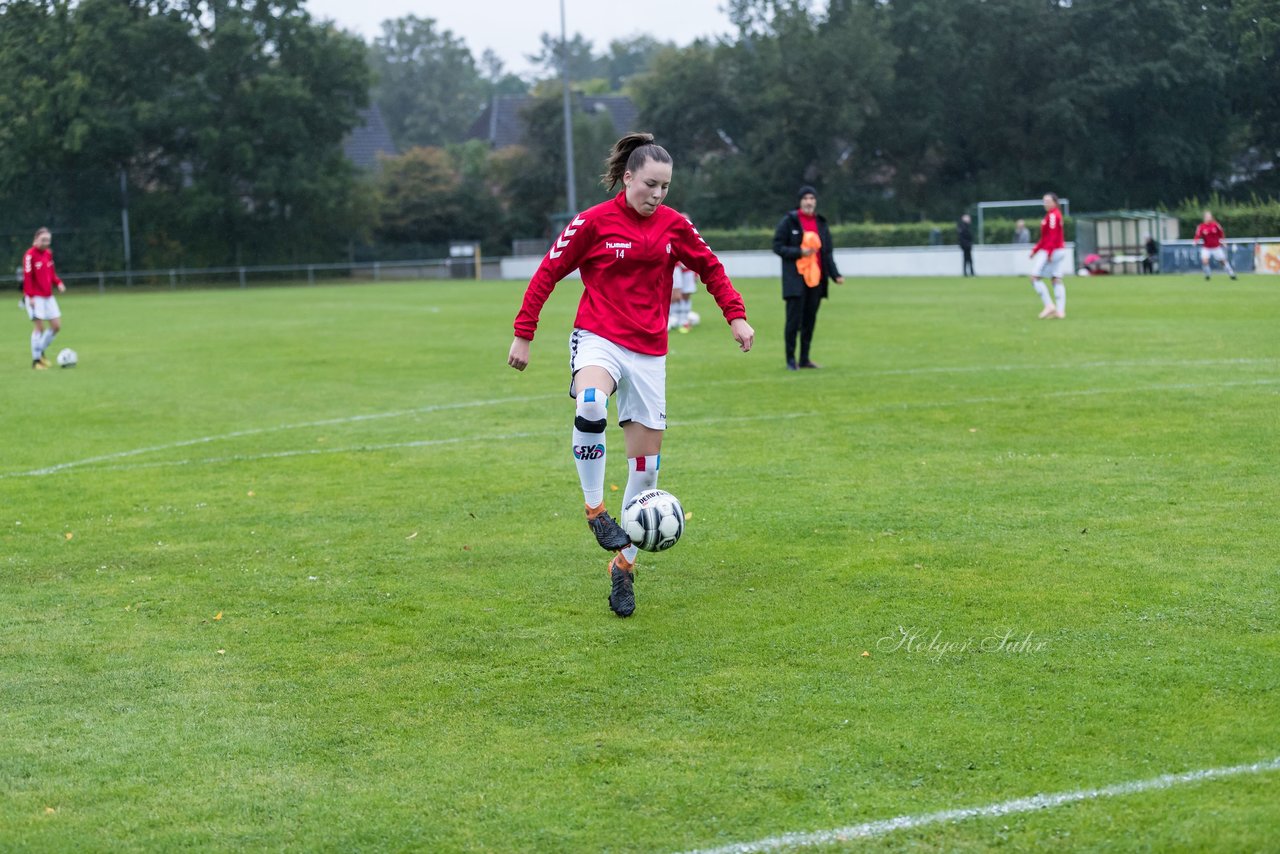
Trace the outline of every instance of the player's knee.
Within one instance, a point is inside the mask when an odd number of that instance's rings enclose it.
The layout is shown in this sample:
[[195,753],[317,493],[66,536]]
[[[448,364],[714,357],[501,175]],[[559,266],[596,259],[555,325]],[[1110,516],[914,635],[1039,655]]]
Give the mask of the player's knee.
[[607,405],[608,397],[602,390],[594,388],[586,388],[579,391],[576,400],[575,428],[586,433],[603,433],[607,425]]

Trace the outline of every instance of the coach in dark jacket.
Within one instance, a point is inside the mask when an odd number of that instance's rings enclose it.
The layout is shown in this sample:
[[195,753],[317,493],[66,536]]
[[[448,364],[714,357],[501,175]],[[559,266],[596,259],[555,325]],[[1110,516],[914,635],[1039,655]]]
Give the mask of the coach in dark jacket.
[[[816,213],[817,198],[814,187],[804,186],[800,188],[798,209],[788,212],[778,224],[773,241],[773,250],[782,260],[782,293],[786,308],[785,337],[787,370],[819,368],[810,358],[810,348],[820,302],[828,296],[828,285],[830,278],[842,285],[843,279],[834,260],[833,243],[827,221]],[[800,342],[799,361],[795,360],[797,334]],[[808,238],[809,246],[805,246],[807,231],[817,236]],[[813,248],[815,240],[820,241],[820,246]],[[808,281],[804,271],[810,267]]]

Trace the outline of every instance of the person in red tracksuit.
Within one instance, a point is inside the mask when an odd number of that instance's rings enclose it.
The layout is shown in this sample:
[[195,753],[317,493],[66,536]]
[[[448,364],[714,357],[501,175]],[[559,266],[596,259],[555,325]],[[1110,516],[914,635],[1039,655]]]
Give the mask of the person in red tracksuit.
[[47,369],[51,365],[44,355],[61,326],[59,307],[52,291],[55,286],[60,293],[65,291],[65,286],[57,274],[50,248],[51,234],[47,228],[41,228],[34,235],[32,247],[25,253],[23,261],[23,306],[34,326],[31,338],[32,368],[39,370]]
[[625,188],[614,197],[577,215],[555,242],[531,280],[514,323],[514,336],[507,363],[520,372],[527,368],[541,310],[557,283],[577,269],[585,286],[570,339],[572,391],[576,406],[573,434],[573,452],[585,500],[588,525],[602,547],[615,553],[609,565],[611,610],[622,618],[634,613],[633,571],[637,550],[621,527],[606,512],[604,500],[606,415],[609,398],[617,392],[617,409],[629,460],[629,476],[622,506],[643,491],[656,488],[662,438],[666,424],[665,359],[668,347],[668,318],[675,266],[679,262],[699,276],[721,310],[741,351],[750,351],[754,338],[741,297],[716,257],[687,218],[663,205],[672,177],[672,158],[649,133],[632,133],[617,141],[607,161],[603,182],[610,191],[620,183]]
[[[1053,193],[1046,193],[1042,200],[1046,213],[1042,221],[1039,240],[1033,247],[1031,253],[1032,262],[1031,281],[1044,306],[1039,318],[1043,319],[1065,319],[1066,290],[1063,277],[1069,261],[1065,243],[1063,218],[1058,196]],[[1052,297],[1043,279],[1046,272],[1050,275],[1053,287]]]
[[1211,261],[1216,259],[1221,263],[1231,279],[1236,279],[1236,274],[1228,259],[1223,243],[1226,234],[1220,224],[1216,222],[1211,211],[1205,210],[1203,214],[1203,222],[1197,227],[1193,240],[1193,245],[1201,245],[1201,254],[1202,270],[1207,281],[1211,277]]

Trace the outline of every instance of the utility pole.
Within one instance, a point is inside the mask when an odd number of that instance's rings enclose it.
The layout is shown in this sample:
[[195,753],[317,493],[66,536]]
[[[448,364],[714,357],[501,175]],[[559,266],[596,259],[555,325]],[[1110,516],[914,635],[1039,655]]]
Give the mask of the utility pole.
[[126,284],[131,286],[132,282],[131,261],[131,248],[128,203],[127,182],[126,170],[122,167],[119,172],[122,210],[121,208],[122,226],[123,248],[126,277]]
[[567,204],[567,219],[571,220],[578,213],[574,161],[574,150],[571,113],[571,101],[568,56],[567,32],[565,12],[565,0],[560,0],[560,10],[562,37],[561,44],[561,67],[563,90],[563,116],[565,143],[566,182]]

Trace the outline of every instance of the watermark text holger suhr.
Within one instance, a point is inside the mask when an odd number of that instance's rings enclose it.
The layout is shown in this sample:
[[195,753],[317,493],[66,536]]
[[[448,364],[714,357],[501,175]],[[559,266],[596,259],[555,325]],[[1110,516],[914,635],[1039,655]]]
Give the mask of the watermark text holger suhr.
[[980,652],[995,654],[1028,654],[1045,652],[1049,641],[1036,637],[1033,631],[1022,632],[1011,629],[1000,629],[984,637],[946,638],[941,630],[931,631],[923,628],[898,626],[896,631],[877,640],[876,649],[880,652],[901,652],[918,654],[940,659],[948,655]]

